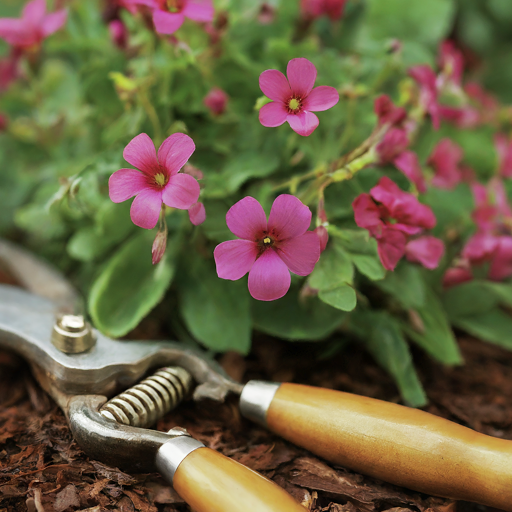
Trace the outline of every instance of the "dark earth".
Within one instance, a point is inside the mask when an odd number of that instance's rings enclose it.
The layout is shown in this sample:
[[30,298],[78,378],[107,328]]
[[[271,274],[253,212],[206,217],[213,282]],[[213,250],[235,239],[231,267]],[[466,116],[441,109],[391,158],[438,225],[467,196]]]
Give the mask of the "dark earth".
[[[88,458],[74,442],[62,413],[31,376],[28,366],[16,356],[0,351],[0,511],[61,512],[78,510],[92,512],[108,510],[154,512],[185,512],[191,510],[157,474],[129,474]],[[286,489],[308,510],[317,512],[491,512],[497,509],[424,495],[375,480],[341,467],[333,466],[306,451],[288,443],[241,418],[234,400],[223,404],[186,402],[158,423],[158,430],[166,430],[177,425],[185,428],[195,437],[207,445],[261,473]],[[492,436],[512,440],[512,352],[460,335],[459,342],[465,361],[465,366],[450,368],[440,365],[418,350],[414,350],[414,359],[430,402],[425,410]],[[252,352],[246,359],[232,352],[221,356],[220,362],[229,375],[242,382],[255,378],[310,384],[354,393],[399,403],[400,397],[393,382],[354,341],[327,359],[326,347],[335,346],[336,339],[329,344],[289,343],[256,336]],[[158,337],[158,328],[153,320],[147,320],[132,335],[138,338]],[[9,277],[0,273],[0,282],[9,282]]]

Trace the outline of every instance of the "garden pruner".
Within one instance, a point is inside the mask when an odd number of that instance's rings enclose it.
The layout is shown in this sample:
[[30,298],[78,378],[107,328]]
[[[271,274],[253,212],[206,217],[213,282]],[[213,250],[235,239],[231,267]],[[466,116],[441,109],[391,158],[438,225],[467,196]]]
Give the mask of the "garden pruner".
[[246,511],[263,512],[304,510],[285,491],[256,473],[204,446],[181,429],[173,429],[166,433],[146,429],[191,392],[194,400],[208,398],[221,401],[230,393],[239,394],[241,414],[263,425],[284,438],[332,462],[398,485],[444,497],[472,501],[512,511],[512,442],[487,436],[419,410],[347,393],[289,383],[284,384],[250,381],[244,386],[228,378],[216,363],[197,351],[186,349],[181,344],[161,341],[142,342],[112,340],[93,330],[82,317],[69,310],[74,301],[72,290],[62,278],[25,253],[7,244],[0,243],[0,256],[30,291],[4,285],[0,285],[0,342],[3,347],[16,351],[28,360],[39,383],[55,399],[66,415],[75,440],[92,457],[112,465],[135,471],[158,471],[171,482],[178,493],[195,511]]

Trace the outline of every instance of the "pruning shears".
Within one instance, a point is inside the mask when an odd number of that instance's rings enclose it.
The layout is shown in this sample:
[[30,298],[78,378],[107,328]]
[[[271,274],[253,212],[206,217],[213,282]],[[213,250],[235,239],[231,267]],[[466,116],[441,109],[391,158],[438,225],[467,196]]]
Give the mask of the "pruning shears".
[[15,351],[28,360],[38,381],[64,411],[75,440],[90,457],[131,471],[159,471],[196,512],[230,512],[250,510],[256,512],[298,512],[304,509],[280,487],[242,465],[206,447],[182,429],[176,428],[165,433],[147,429],[188,395],[198,402],[206,398],[222,401],[230,394],[238,395],[241,414],[275,433],[331,462],[409,489],[444,497],[472,501],[512,512],[512,442],[491,437],[419,410],[347,393],[296,384],[249,381],[245,386],[230,379],[216,363],[198,351],[184,348],[183,344],[161,341],[126,341],[112,340],[96,331],[71,309],[77,298],[69,284],[56,272],[24,251],[0,241],[0,259],[19,279],[28,291],[0,284],[0,346]]

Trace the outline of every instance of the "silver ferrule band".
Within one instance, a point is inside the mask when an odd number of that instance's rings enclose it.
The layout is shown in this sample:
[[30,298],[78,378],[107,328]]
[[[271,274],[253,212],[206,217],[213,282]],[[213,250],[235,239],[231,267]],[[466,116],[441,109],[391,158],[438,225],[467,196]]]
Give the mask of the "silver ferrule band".
[[254,380],[247,383],[243,389],[240,398],[240,411],[243,416],[263,426],[267,426],[266,418],[269,407],[281,383],[274,383]]
[[156,466],[159,472],[169,480],[171,484],[176,471],[183,460],[192,452],[199,448],[205,447],[205,445],[199,441],[191,437],[182,435],[174,438],[164,443],[159,449],[156,456]]

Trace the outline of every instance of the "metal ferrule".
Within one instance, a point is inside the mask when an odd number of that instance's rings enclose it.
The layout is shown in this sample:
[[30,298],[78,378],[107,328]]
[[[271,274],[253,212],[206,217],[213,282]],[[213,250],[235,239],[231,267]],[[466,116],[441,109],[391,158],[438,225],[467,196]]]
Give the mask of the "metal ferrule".
[[266,417],[268,409],[281,383],[271,383],[263,381],[258,381],[254,380],[247,383],[244,387],[241,394],[239,406],[242,415],[247,418],[261,425],[266,427]]
[[183,435],[170,440],[162,445],[159,449],[156,456],[156,466],[159,472],[167,478],[172,485],[172,482],[175,474],[182,461],[192,452],[199,448],[205,447],[205,445],[199,441],[186,435]]

